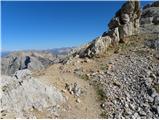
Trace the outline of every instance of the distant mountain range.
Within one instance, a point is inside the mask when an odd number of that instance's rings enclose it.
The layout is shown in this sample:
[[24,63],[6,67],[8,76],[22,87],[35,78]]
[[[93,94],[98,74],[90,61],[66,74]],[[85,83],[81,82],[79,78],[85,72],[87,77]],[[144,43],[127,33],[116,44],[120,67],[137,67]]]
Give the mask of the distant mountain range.
[[44,51],[50,52],[55,55],[65,55],[73,49],[76,47],[64,47],[62,48],[56,48],[45,50]]
[[[22,50],[23,51],[49,52],[49,53],[52,53],[53,55],[66,55],[70,51],[76,47],[62,47],[62,48],[53,48],[53,49],[46,49],[46,50]],[[1,57],[4,57],[13,52],[16,52],[16,51],[2,51],[0,52]],[[18,52],[18,51],[17,52]]]

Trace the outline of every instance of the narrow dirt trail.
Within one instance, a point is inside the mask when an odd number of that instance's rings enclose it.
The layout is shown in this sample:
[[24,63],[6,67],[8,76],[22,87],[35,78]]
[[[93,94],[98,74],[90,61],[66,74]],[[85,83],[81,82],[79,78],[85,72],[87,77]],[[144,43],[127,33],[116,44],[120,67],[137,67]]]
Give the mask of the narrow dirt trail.
[[[40,80],[44,83],[55,86],[58,89],[62,92],[66,99],[66,103],[63,106],[60,113],[60,117],[59,115],[58,118],[81,118],[100,118],[100,113],[101,113],[100,109],[100,105],[97,94],[93,86],[89,84],[89,82],[76,76],[73,72],[76,66],[68,65],[55,64],[55,65],[50,66],[47,70],[39,72],[38,75],[35,76],[41,79]],[[71,94],[65,88],[66,83],[68,84],[72,84],[77,83],[78,86],[83,89],[83,94],[78,98],[78,97]],[[76,100],[79,99],[79,102]]]

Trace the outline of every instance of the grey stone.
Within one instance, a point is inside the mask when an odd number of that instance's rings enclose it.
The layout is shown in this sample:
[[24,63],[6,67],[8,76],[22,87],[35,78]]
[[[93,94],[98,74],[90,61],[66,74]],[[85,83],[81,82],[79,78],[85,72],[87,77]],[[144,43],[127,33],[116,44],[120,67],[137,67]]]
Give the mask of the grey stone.
[[135,114],[131,117],[134,119],[136,119],[140,116],[139,115],[138,113],[133,113]]
[[140,112],[139,110],[139,115],[142,116],[146,116],[146,114],[142,109]]
[[133,104],[129,104],[129,107],[133,110],[137,109],[135,108],[137,107]]
[[111,37],[112,41],[112,44],[118,43],[120,40],[118,27],[116,28],[115,28],[111,30],[106,34]]
[[118,11],[117,12],[114,18],[114,19],[111,20],[108,25],[111,30],[118,27],[120,39],[123,39],[128,36],[133,35],[138,33],[139,23],[140,15],[141,11],[140,9],[140,5],[139,1],[129,1],[125,3],[124,3],[120,10]]
[[127,24],[130,20],[129,15],[127,14],[122,14],[121,17],[123,23]]
[[154,100],[154,98],[149,96],[147,97],[148,101],[148,102],[152,103]]
[[132,28],[133,24],[131,21],[130,23],[128,23],[120,27],[119,26],[119,31],[120,39],[123,39],[128,36],[132,35],[133,27]]
[[80,87],[79,86],[77,83],[71,84],[70,85],[66,83],[66,84],[65,88],[73,95],[78,96],[76,97],[80,97],[80,96],[82,93],[82,88]]
[[78,97],[76,100],[77,103],[80,103],[80,99]]
[[57,105],[65,102],[65,100],[60,92],[54,87],[44,84],[37,79],[35,78],[30,77],[26,77],[27,75],[28,74],[19,74],[21,73],[25,73],[24,71],[26,71],[26,73],[30,73],[28,70],[22,70],[18,71],[17,70],[18,76],[18,78],[7,76],[2,76],[1,81],[1,86],[6,88],[2,93],[0,100],[1,102],[1,109],[9,111],[7,112],[10,113],[14,113],[17,115],[14,117],[19,118],[31,118],[34,116],[28,116],[28,115],[25,117],[26,112],[32,109],[37,109],[38,111],[42,111],[46,109],[48,107]]
[[83,58],[84,57],[89,57],[90,58],[96,55],[104,53],[108,47],[111,43],[111,38],[108,36],[104,36],[106,37],[100,37],[94,40],[90,43],[84,48],[79,51],[79,57]]

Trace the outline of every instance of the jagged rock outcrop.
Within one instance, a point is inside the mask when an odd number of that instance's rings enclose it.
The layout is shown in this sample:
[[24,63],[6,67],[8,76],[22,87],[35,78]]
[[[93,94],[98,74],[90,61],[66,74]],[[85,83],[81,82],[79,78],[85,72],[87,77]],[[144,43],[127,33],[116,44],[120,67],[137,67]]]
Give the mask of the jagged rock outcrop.
[[154,2],[150,4],[145,5],[143,8],[142,15],[141,14],[140,25],[141,23],[140,28],[141,33],[158,33],[159,31],[159,1],[155,1],[157,2]]
[[[140,2],[138,1],[126,1],[128,2],[124,3],[120,10],[119,10],[109,23],[108,25],[109,29],[108,32],[105,32],[101,35],[103,36],[98,37],[94,40],[86,45],[85,45],[80,48],[76,49],[73,51],[71,53],[69,57],[79,56],[81,58],[88,57],[90,58],[96,55],[99,55],[104,53],[110,45],[114,45],[118,43],[120,40],[124,41],[126,37],[140,33],[139,32],[139,21],[141,13],[140,4]],[[66,59],[63,61],[67,61]]]
[[111,30],[113,34],[117,34],[119,33],[116,38],[118,40],[113,39],[113,42],[118,42],[119,40],[123,40],[125,37],[136,34],[139,32],[139,21],[141,13],[140,6],[140,5],[139,1],[127,1],[121,8],[112,19],[109,23],[108,25],[109,29],[109,33]]
[[90,43],[89,43],[87,47],[86,45],[84,49],[80,49],[80,51],[78,51],[78,54],[80,58],[87,57],[91,58],[92,57],[96,54],[99,54],[105,52],[107,47],[111,44],[111,38],[108,36],[104,36],[106,37],[99,37],[94,40]]
[[21,52],[16,52],[12,53],[7,56],[2,58],[1,61],[1,68],[2,74],[7,75],[12,75],[18,70],[27,69],[27,68],[31,70],[40,70],[46,68],[47,66],[52,64],[55,58],[52,54],[43,52],[25,52],[19,51]]
[[31,71],[27,69],[25,69],[16,72],[13,77],[7,76],[2,76],[1,80],[1,84],[2,92],[0,100],[1,104],[0,103],[1,113],[2,113],[6,116],[9,114],[13,115],[12,118],[14,117],[17,118],[34,118],[37,116],[34,113],[35,109],[37,111],[43,112],[45,111],[49,116],[54,118],[54,114],[53,110],[51,111],[49,111],[51,107],[55,107],[59,104],[63,103],[65,100],[61,93],[55,87],[46,85],[43,83],[42,83],[37,79],[32,77],[31,75]]

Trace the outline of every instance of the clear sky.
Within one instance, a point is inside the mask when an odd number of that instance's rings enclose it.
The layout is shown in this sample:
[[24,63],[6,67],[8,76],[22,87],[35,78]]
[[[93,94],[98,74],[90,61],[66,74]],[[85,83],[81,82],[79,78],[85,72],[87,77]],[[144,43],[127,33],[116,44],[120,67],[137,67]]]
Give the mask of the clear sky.
[[[78,2],[57,2],[53,1],[47,2],[37,2],[29,1],[25,2],[23,1],[11,2],[4,1],[6,2],[2,2],[2,23],[1,21],[2,31],[2,50],[7,51],[15,50],[34,49],[46,49],[64,47],[78,46],[88,42],[100,35],[107,30],[107,25],[110,20],[114,15],[116,11],[120,8],[124,1],[114,1],[88,2],[84,1]],[[149,2],[143,2],[142,5],[143,5]]]

